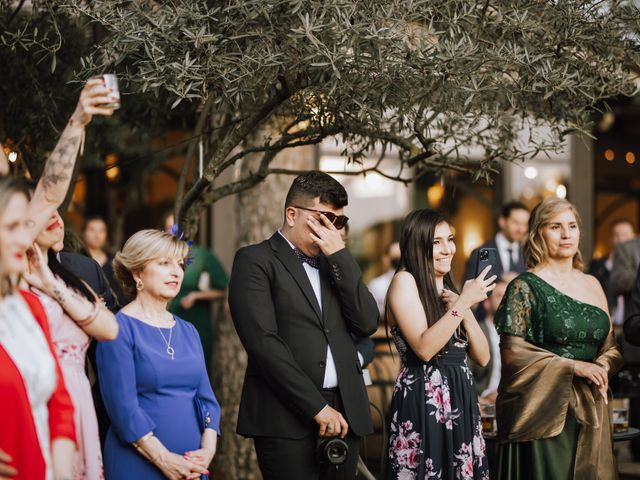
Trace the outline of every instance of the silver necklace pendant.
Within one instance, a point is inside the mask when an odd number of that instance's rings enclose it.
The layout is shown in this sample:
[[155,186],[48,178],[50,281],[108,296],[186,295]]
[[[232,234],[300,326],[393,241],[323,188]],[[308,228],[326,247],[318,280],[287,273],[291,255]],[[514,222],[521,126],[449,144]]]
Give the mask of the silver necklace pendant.
[[163,333],[161,328],[160,327],[156,327],[161,335],[166,345],[166,353],[170,356],[173,361],[174,359],[175,351],[173,347],[171,346],[172,334],[173,327],[170,327],[169,332],[169,339],[167,340]]

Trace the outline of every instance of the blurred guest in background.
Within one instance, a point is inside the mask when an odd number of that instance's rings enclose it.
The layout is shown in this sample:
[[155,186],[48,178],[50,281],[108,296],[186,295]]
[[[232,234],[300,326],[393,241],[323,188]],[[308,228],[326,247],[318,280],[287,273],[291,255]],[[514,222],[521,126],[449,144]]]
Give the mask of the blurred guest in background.
[[570,202],[555,197],[546,199],[533,209],[524,255],[528,270],[510,282],[494,321],[501,338],[500,342],[502,370],[496,406],[499,444],[498,469],[494,474],[498,479],[612,479],[617,477],[612,441],[611,424],[607,406],[609,377],[621,367],[622,359],[614,337],[604,292],[595,278],[582,272],[583,266],[579,249],[580,229],[577,210]]
[[636,346],[640,346],[640,268],[639,268],[636,275],[635,285],[628,303],[627,316],[624,325],[624,337],[629,343]]
[[[215,301],[220,303],[226,296],[226,290],[228,283],[228,276],[218,258],[208,249],[202,246],[192,245],[190,254],[179,293],[169,304],[168,310],[180,317],[192,323],[196,328],[200,336],[207,365],[210,369],[215,341],[215,318],[211,303]],[[164,230],[171,233],[172,228],[174,228],[174,218],[172,213],[168,212],[163,219]]]
[[386,248],[385,253],[382,259],[383,264],[387,270],[381,275],[370,280],[367,286],[375,299],[379,309],[380,315],[384,315],[384,308],[388,289],[400,262],[400,247],[399,242],[393,242]]
[[609,255],[601,258],[592,260],[589,267],[589,273],[597,278],[601,285],[607,295],[610,310],[614,325],[620,325],[624,322],[625,311],[624,294],[613,295],[609,283],[610,276],[613,266],[615,247],[619,244],[635,239],[636,234],[634,228],[630,221],[625,219],[615,221],[611,226],[610,233],[612,248]]
[[608,283],[609,287],[609,294],[610,298],[617,298],[618,295],[623,295],[626,301],[630,296],[635,284],[636,273],[640,264],[640,237],[635,237],[635,233],[627,228],[624,232],[627,237],[633,232],[634,236],[630,240],[618,242],[615,246],[613,254],[613,263]]
[[188,255],[188,244],[167,233],[157,230],[142,230],[131,237],[115,257],[114,266],[117,277],[131,302],[116,315],[120,326],[120,334],[114,342],[100,342],[96,353],[102,394],[111,422],[104,448],[105,458],[105,478],[113,480],[138,478],[148,480],[196,478],[208,474],[208,467],[215,453],[220,419],[220,407],[212,391],[198,334],[193,325],[167,311],[168,302],[178,294],[184,273],[184,264]]
[[101,266],[120,305],[124,305],[128,303],[118,283],[115,278],[112,262],[114,257],[106,248],[108,237],[108,228],[105,219],[97,214],[86,218],[83,226],[82,235],[85,244],[91,257]]
[[508,284],[512,279],[516,277],[516,274],[507,272],[496,281],[496,287],[488,298],[484,300],[483,304],[485,315],[483,320],[479,320],[479,325],[486,337],[490,347],[491,356],[488,364],[483,367],[472,361],[468,362],[475,379],[477,392],[481,403],[486,403],[495,404],[500,377],[501,367],[499,343],[499,337],[494,324],[494,316],[504,296]]
[[522,252],[522,244],[526,238],[530,212],[524,204],[515,201],[505,204],[502,208],[498,221],[499,230],[495,237],[483,244],[472,252],[466,264],[463,281],[474,278],[479,248],[495,248],[498,252],[498,272],[490,272],[500,277],[505,272],[511,272],[520,273],[524,271],[525,267]]

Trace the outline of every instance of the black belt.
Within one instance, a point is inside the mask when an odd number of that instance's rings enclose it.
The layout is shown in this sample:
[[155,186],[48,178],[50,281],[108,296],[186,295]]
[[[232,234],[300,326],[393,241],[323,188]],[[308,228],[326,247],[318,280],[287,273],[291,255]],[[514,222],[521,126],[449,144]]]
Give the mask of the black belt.
[[339,389],[338,387],[333,387],[331,388],[323,388],[323,392],[333,393],[337,393]]

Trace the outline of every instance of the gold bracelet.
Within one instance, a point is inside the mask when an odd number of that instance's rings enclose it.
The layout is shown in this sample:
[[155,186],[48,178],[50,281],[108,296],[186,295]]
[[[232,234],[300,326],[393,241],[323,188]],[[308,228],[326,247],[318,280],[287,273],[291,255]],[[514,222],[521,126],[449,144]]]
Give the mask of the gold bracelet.
[[140,451],[142,443],[143,443],[154,435],[155,434],[151,431],[146,434],[137,440],[133,442],[132,443],[135,449]]

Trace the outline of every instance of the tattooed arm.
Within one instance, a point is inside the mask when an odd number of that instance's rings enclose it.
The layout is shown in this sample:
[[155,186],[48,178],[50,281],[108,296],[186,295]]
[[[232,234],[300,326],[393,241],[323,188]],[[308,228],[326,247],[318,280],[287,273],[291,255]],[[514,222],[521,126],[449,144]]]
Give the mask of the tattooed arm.
[[91,120],[93,115],[113,115],[113,109],[99,106],[114,100],[110,95],[110,90],[106,88],[102,79],[99,79],[92,79],[87,82],[81,93],[79,101],[58,142],[46,163],[41,177],[29,205],[28,215],[30,232],[33,241],[49,220],[54,211],[62,204],[69,188],[80,146],[84,137],[84,128]]
[[45,256],[39,247],[35,243],[28,253],[29,263],[29,269],[24,274],[24,279],[32,286],[37,288],[56,300],[72,320],[76,322],[88,335],[100,341],[113,340],[118,336],[118,324],[113,313],[108,310],[87,284],[96,299],[92,302],[69,287],[61,280],[54,276],[47,264]]

